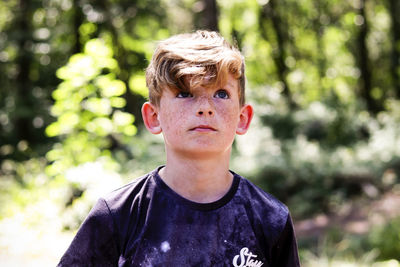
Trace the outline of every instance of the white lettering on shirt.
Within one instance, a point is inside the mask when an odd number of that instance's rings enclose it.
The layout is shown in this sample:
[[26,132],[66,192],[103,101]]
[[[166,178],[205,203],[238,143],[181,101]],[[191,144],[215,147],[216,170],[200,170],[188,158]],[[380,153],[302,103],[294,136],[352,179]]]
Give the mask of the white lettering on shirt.
[[257,258],[257,255],[250,252],[248,248],[247,247],[243,247],[240,251],[240,255],[236,255],[233,259],[233,266],[236,267],[259,267],[263,265],[263,262],[251,258]]

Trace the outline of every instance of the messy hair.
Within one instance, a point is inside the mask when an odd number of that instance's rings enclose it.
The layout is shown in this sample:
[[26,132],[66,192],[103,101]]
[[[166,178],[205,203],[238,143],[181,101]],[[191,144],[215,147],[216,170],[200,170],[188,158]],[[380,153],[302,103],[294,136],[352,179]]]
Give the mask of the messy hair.
[[238,49],[230,44],[217,32],[200,30],[193,33],[175,35],[159,43],[154,53],[151,61],[146,71],[146,83],[149,90],[149,96],[150,102],[158,106],[163,91],[166,87],[173,91],[188,92],[195,86],[215,87],[224,86],[230,73],[239,83],[239,93],[240,105],[244,106],[245,100],[245,65],[243,57]]

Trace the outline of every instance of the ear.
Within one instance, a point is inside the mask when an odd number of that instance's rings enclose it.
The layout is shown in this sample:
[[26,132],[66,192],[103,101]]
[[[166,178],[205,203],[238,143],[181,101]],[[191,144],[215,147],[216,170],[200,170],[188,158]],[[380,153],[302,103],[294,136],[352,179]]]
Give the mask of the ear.
[[158,112],[157,107],[149,102],[145,102],[142,107],[141,111],[143,120],[146,127],[152,134],[160,134],[162,131],[160,123],[158,117]]
[[253,117],[253,108],[251,105],[245,104],[241,109],[241,111],[238,125],[236,131],[237,134],[242,135],[246,133],[249,128],[251,121]]

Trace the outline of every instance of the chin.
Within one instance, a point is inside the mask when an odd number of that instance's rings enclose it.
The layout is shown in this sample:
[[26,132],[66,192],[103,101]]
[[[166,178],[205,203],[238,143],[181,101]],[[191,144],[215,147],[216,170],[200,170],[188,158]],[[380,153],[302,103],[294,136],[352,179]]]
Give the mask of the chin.
[[180,152],[191,158],[205,158],[205,159],[226,154],[230,155],[230,151],[231,151],[230,147],[224,149],[218,148],[214,146],[210,147],[208,147],[204,145],[201,145],[197,146],[187,147],[181,150]]

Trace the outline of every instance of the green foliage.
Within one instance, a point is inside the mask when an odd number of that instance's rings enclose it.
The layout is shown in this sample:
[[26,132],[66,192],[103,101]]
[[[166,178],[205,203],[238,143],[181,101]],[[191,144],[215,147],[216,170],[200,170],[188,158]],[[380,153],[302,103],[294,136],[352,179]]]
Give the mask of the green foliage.
[[30,204],[40,200],[47,191],[50,186],[49,181],[43,171],[46,166],[47,161],[43,158],[35,158],[22,162],[7,160],[0,163],[0,172],[1,176],[0,183],[0,219],[15,215]]
[[[398,111],[394,109],[380,114],[378,119],[372,117],[365,113],[359,113],[357,106],[334,105],[331,99],[325,102],[313,102],[307,108],[290,112],[282,103],[277,98],[271,106],[256,106],[256,110],[264,110],[264,114],[257,118],[246,138],[237,140],[236,146],[241,153],[234,158],[233,163],[235,168],[249,177],[266,190],[285,202],[291,209],[296,218],[306,217],[319,212],[331,212],[346,201],[356,197],[363,196],[369,198],[377,197],[382,191],[398,182],[398,165],[395,160],[400,153],[399,149],[400,135]],[[397,107],[394,103],[390,106]],[[386,184],[385,180],[391,181]]]
[[400,229],[400,217],[395,217],[387,222],[371,226],[366,234],[362,235],[347,233],[338,227],[329,229],[325,235],[317,241],[315,240],[309,240],[306,242],[301,242],[300,247],[302,247],[301,254],[303,264],[307,266],[344,266],[339,264],[340,262],[344,263],[353,264],[345,266],[400,266],[399,256],[400,254],[399,237]]
[[391,220],[386,224],[373,228],[369,234],[366,241],[369,247],[376,248],[378,252],[378,258],[382,260],[395,259],[400,261],[400,217]]
[[48,169],[50,175],[59,175],[69,168],[87,162],[94,161],[100,157],[107,157],[111,159],[110,149],[112,140],[123,140],[123,138],[132,136],[136,134],[136,128],[133,124],[134,116],[122,110],[126,103],[122,96],[126,91],[126,87],[123,82],[115,78],[119,71],[117,62],[113,57],[112,49],[101,39],[93,39],[86,43],[84,53],[73,55],[67,65],[61,68],[57,72],[58,77],[63,81],[53,93],[55,102],[52,108],[52,114],[58,119],[46,128],[47,135],[51,137],[59,136],[63,142],[54,145],[53,149],[47,153],[47,158],[52,163]]

